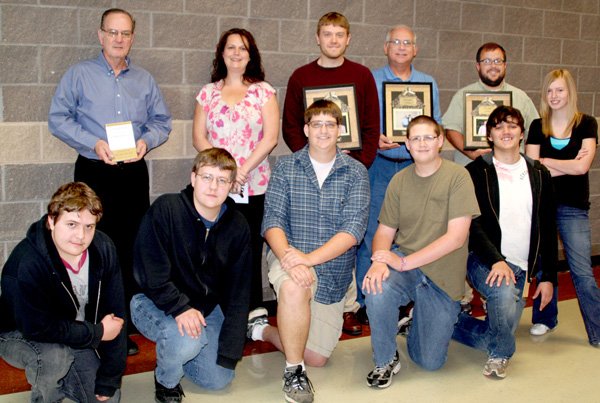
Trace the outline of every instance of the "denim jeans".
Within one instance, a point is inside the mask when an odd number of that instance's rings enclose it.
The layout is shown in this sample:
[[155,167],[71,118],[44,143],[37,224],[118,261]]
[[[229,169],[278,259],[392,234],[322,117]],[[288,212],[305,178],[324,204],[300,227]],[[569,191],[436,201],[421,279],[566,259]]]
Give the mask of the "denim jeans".
[[195,339],[187,335],[181,336],[174,318],[170,315],[165,315],[163,311],[157,308],[154,303],[143,294],[136,294],[131,301],[131,313],[134,324],[143,335],[156,343],[157,366],[155,372],[155,377],[160,384],[168,388],[174,388],[185,374],[195,384],[208,389],[215,390],[225,388],[234,379],[234,371],[220,366],[216,364],[220,332],[224,317],[219,305],[205,318],[207,326],[203,328],[199,337]]
[[387,280],[383,282],[383,292],[376,294],[367,294],[365,299],[371,331],[371,341],[376,366],[383,366],[392,361],[397,348],[396,342],[398,315],[398,308],[414,300],[413,321],[407,339],[407,349],[412,360],[427,370],[435,370],[441,368],[446,361],[448,347],[460,309],[460,301],[454,301],[443,291],[439,288],[419,269],[401,272],[390,269],[390,275]]
[[[589,342],[594,343],[600,342],[600,290],[594,275],[591,262],[591,235],[588,211],[559,204],[557,211],[557,226],[563,245],[567,261],[575,289]],[[533,323],[542,323],[552,328],[552,324],[556,325],[557,307],[557,299],[555,296],[550,304],[554,308],[547,312],[548,306],[541,312],[534,305],[533,318]]]
[[467,265],[467,276],[471,284],[487,300],[487,314],[484,320],[475,318],[465,313],[461,313],[454,330],[453,339],[468,346],[487,352],[489,357],[498,358],[511,358],[515,351],[515,339],[514,334],[520,320],[525,303],[522,297],[524,285],[526,280],[526,272],[511,263],[507,262],[515,276],[516,284],[511,282],[508,286],[504,280],[500,286],[489,286],[485,282],[492,268],[482,263],[471,251]]
[[[32,387],[31,402],[60,402],[66,397],[77,402],[97,402],[95,395],[95,379],[100,363],[95,351],[91,349],[73,349],[61,344],[35,342],[25,339],[19,331],[14,331],[0,334],[0,356],[11,365],[25,370],[25,374],[28,382]],[[108,402],[115,403],[120,401],[120,390],[118,389]]]
[[356,280],[357,294],[356,300],[361,306],[365,306],[364,296],[361,288],[366,274],[371,265],[372,247],[372,241],[378,226],[378,219],[388,185],[394,175],[412,163],[412,160],[406,160],[399,162],[390,161],[382,157],[378,154],[368,171],[370,183],[370,189],[371,197],[370,201],[368,222],[366,232],[357,252]]

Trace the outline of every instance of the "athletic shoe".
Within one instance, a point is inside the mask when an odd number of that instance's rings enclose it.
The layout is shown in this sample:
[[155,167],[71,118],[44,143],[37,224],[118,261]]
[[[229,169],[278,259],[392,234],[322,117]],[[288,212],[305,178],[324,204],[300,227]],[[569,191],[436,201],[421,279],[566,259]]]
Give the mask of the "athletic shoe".
[[398,352],[396,350],[393,360],[389,363],[382,367],[376,366],[367,376],[367,385],[371,387],[386,388],[391,385],[392,380],[392,376],[398,373],[401,369],[401,365]]
[[249,313],[247,326],[247,330],[246,337],[251,340],[254,340],[252,336],[254,328],[257,326],[263,326],[268,325],[268,313],[267,309],[261,307],[255,309]]
[[483,375],[500,379],[506,378],[506,369],[509,363],[509,360],[505,358],[497,358],[489,357],[484,367],[483,371]]
[[289,367],[285,369],[283,377],[283,389],[285,400],[291,403],[312,403],[314,399],[314,389],[307,375],[305,370],[303,370],[301,365],[293,367]]
[[405,336],[407,336],[410,330],[412,323],[413,311],[414,307],[411,307],[407,315],[400,318],[399,317],[398,326],[398,332],[397,334]]
[[185,395],[182,388],[180,384],[178,384],[173,388],[168,388],[159,383],[155,377],[155,403],[179,403]]
[[549,327],[545,325],[540,323],[536,323],[531,326],[530,330],[530,334],[534,336],[540,336],[545,335],[545,334],[554,330],[554,328],[549,328]]

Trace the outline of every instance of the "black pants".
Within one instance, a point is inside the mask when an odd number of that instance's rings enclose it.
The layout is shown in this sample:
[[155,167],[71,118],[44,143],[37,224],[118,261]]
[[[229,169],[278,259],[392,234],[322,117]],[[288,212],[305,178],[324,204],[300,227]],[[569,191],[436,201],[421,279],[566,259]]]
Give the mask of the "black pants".
[[[85,183],[93,189],[99,197],[103,206],[103,215],[97,227],[111,238],[116,247],[122,271],[127,308],[129,312],[129,303],[133,295],[140,291],[133,277],[133,246],[141,220],[149,207],[149,178],[147,166],[143,159],[133,163],[122,163],[115,166],[108,165],[101,161],[88,159],[80,155],[76,161],[74,179]],[[128,333],[136,332],[128,317]]]

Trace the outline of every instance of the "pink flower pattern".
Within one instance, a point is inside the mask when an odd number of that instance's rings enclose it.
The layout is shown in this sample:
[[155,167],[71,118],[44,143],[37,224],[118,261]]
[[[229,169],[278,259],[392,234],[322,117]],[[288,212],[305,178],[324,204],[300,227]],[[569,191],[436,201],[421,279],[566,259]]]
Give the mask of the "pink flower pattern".
[[[210,143],[214,146],[227,149],[236,160],[238,167],[242,165],[254,150],[263,136],[261,111],[263,106],[275,93],[274,87],[265,82],[254,83],[250,85],[244,98],[235,105],[228,105],[221,99],[221,90],[223,86],[223,80],[205,85],[201,90],[196,99],[207,115],[207,130]],[[249,195],[259,195],[265,193],[269,181],[271,170],[267,157],[254,170],[249,173],[248,188]]]

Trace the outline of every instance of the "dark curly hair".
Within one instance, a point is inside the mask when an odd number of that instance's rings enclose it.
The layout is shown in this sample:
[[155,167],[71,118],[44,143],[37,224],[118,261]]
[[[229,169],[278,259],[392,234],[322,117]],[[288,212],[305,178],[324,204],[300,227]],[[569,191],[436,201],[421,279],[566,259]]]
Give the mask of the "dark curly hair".
[[224,32],[221,36],[216,48],[215,57],[213,60],[213,68],[211,72],[211,82],[216,82],[227,77],[227,68],[223,58],[223,54],[229,35],[239,35],[246,46],[249,53],[249,60],[242,78],[249,83],[264,81],[265,76],[261,60],[261,56],[253,36],[249,31],[241,28],[233,28]]

